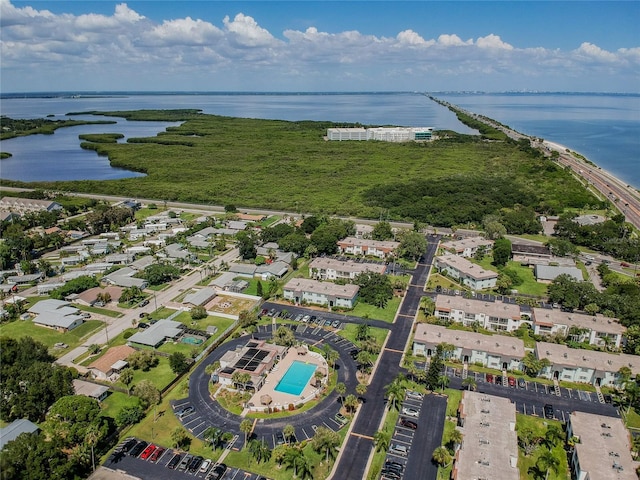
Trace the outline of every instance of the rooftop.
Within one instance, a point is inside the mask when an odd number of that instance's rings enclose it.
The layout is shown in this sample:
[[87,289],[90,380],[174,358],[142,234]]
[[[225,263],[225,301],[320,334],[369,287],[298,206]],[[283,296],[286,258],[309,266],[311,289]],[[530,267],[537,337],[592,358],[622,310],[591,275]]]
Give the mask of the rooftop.
[[141,344],[155,347],[165,340],[167,338],[174,338],[183,332],[184,325],[180,322],[171,320],[163,319],[152,325],[148,328],[142,331],[137,332],[129,338],[129,342]]
[[0,430],[0,450],[2,450],[7,443],[17,438],[20,434],[37,432],[40,428],[38,426],[27,419],[18,419],[8,425]]
[[569,419],[570,425],[573,436],[577,436],[580,440],[575,446],[580,468],[584,472],[588,472],[588,478],[595,479],[622,480],[638,480],[635,471],[640,464],[632,459],[630,452],[631,447],[630,436],[621,419],[599,415],[580,412],[571,412]]
[[533,308],[533,316],[535,324],[544,324],[565,325],[568,327],[574,326],[605,333],[623,334],[627,329],[619,323],[618,319],[606,317],[600,314],[593,315],[583,314],[572,312],[564,312],[558,309]]
[[476,248],[480,246],[492,246],[495,241],[487,239],[486,238],[477,236],[478,237],[470,237],[459,240],[443,243],[442,247],[449,250],[453,250],[457,252],[462,252],[468,248]]
[[127,345],[121,345],[119,346],[111,347],[107,352],[98,359],[89,365],[89,368],[93,368],[105,373],[109,372],[114,364],[120,360],[124,360],[137,351],[135,349]]
[[322,282],[314,280],[301,278],[293,278],[284,286],[284,290],[288,290],[301,291],[323,295],[332,296],[349,299],[355,298],[359,290],[359,286],[350,284],[344,285],[340,285],[330,282]]
[[380,241],[369,239],[363,239],[352,237],[346,237],[345,239],[337,241],[338,245],[345,245],[362,246],[373,247],[379,249],[389,249],[393,250],[399,247],[400,243],[393,241]]
[[374,263],[347,261],[343,261],[327,257],[316,257],[309,265],[309,269],[317,269],[334,270],[339,272],[358,273],[372,271],[382,273],[386,270],[386,266],[384,264]]
[[441,343],[449,343],[459,348],[470,350],[481,351],[493,354],[497,354],[514,358],[523,358],[525,354],[524,346],[524,342],[520,339],[513,337],[498,335],[486,335],[479,333],[449,329],[436,325],[420,323],[416,327],[414,338],[415,342],[437,345]]
[[616,372],[622,367],[629,367],[634,375],[640,373],[640,356],[625,354],[615,354],[597,351],[582,349],[573,349],[563,345],[544,342],[537,342],[536,347],[536,358],[547,358],[551,361],[552,365],[562,365],[573,367],[588,368],[604,372]]
[[463,480],[484,478],[494,480],[519,480],[520,474],[517,467],[518,453],[517,435],[515,430],[516,420],[516,412],[515,405],[508,399],[470,391],[464,391],[459,410],[460,417],[464,420],[464,426],[460,429],[463,434],[463,440],[454,465],[454,478]]
[[494,278],[498,278],[498,273],[484,269],[480,266],[471,262],[465,258],[455,255],[448,254],[436,257],[436,260],[440,265],[444,265],[455,269],[459,272],[472,278],[478,280]]
[[469,299],[462,296],[437,295],[436,300],[436,310],[450,311],[455,309],[466,313],[477,314],[483,314],[490,316],[501,318],[510,318],[516,320],[520,320],[521,316],[520,306],[516,304],[499,302],[498,301],[492,302],[481,300]]

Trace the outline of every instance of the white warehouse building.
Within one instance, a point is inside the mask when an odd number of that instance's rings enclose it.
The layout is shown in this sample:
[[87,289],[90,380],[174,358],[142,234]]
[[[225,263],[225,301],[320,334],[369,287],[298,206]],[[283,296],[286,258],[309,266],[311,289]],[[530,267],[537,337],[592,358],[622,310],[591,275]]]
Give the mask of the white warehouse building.
[[356,141],[373,140],[392,142],[421,141],[431,140],[433,133],[433,127],[388,127],[360,128],[329,128],[327,131],[327,140],[339,141],[356,140]]

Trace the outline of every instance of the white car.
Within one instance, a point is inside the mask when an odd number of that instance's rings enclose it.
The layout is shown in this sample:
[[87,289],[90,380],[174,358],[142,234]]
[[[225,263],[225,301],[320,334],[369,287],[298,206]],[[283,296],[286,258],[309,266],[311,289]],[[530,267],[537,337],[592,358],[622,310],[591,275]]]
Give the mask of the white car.
[[423,395],[421,393],[409,390],[406,391],[406,396],[409,398],[417,400],[421,400],[423,399]]
[[209,459],[205,459],[202,464],[199,471],[201,473],[206,473],[209,468],[211,464],[211,460]]
[[416,419],[419,415],[419,411],[415,409],[407,407],[403,407],[402,410],[402,414],[413,417],[416,417]]
[[398,444],[395,444],[391,446],[390,451],[392,453],[403,456],[407,456],[408,454],[408,450],[406,446]]

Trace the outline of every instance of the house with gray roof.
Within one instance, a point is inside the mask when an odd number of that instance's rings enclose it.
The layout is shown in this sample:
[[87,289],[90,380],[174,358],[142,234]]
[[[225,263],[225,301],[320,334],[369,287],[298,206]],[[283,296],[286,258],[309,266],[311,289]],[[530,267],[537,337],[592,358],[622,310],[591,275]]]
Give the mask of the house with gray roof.
[[234,262],[229,265],[229,272],[234,272],[237,276],[254,277],[256,270],[256,265],[252,264],[243,264]]
[[217,295],[214,289],[209,287],[205,287],[198,290],[192,293],[187,294],[184,298],[182,304],[189,304],[195,306],[200,306],[204,305],[213,299]]
[[185,327],[181,322],[164,319],[157,322],[146,329],[136,333],[129,338],[129,344],[137,344],[149,346],[156,348],[167,340],[173,340],[180,336],[183,332]]
[[89,397],[94,399],[100,402],[106,398],[108,394],[109,389],[107,386],[101,385],[86,381],[78,379],[73,379],[73,385],[74,391],[76,395],[81,395]]
[[451,254],[435,257],[435,268],[474,290],[480,290],[495,287],[498,276],[497,272],[486,270],[480,266],[471,262],[465,258]]
[[534,273],[537,281],[545,283],[550,283],[559,276],[564,274],[568,275],[577,281],[582,281],[584,280],[582,272],[580,269],[574,266],[557,266],[536,264],[534,267]]
[[186,260],[190,259],[193,255],[189,251],[184,249],[180,244],[174,243],[165,247],[165,252],[169,258]]
[[140,271],[145,269],[147,267],[155,263],[155,261],[154,257],[150,255],[146,255],[146,256],[140,258],[131,263],[130,266],[136,270]]
[[143,289],[147,287],[148,283],[145,279],[137,278],[133,276],[139,272],[131,267],[124,267],[113,272],[103,277],[102,281],[109,284],[119,286],[125,288],[129,288],[135,286]]
[[84,318],[78,313],[69,313],[68,310],[74,310],[79,313],[78,309],[68,307],[54,311],[48,311],[38,314],[33,320],[34,324],[56,330],[60,332],[67,332],[84,323]]
[[245,230],[248,224],[248,222],[242,221],[237,221],[231,220],[227,222],[227,224],[228,228],[235,231],[240,231]]
[[233,282],[237,275],[236,273],[232,272],[223,272],[211,282],[211,285],[223,290],[226,290],[228,286]]
[[16,439],[20,435],[24,433],[34,433],[39,431],[39,427],[27,419],[18,419],[8,425],[0,430],[0,450],[4,449],[7,443]]
[[289,267],[287,263],[276,261],[269,264],[264,264],[257,267],[254,275],[259,277],[263,280],[268,280],[274,277],[277,278],[281,278],[287,274]]
[[14,276],[9,276],[6,280],[8,284],[16,284],[20,285],[40,281],[42,277],[42,273],[35,273],[33,274],[29,274]]

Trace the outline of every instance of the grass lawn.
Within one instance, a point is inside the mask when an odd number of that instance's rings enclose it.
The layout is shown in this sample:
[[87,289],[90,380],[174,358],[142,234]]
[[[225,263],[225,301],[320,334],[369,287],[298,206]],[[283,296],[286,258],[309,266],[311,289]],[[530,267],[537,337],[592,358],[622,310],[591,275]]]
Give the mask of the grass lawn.
[[351,315],[363,318],[367,318],[380,320],[392,323],[398,310],[401,300],[399,297],[394,297],[388,301],[386,307],[382,309],[365,303],[360,301],[356,305],[348,314]]
[[438,285],[445,289],[464,289],[464,287],[457,283],[447,278],[439,273],[434,273],[430,275],[427,285],[427,290],[435,290]]
[[[55,356],[60,356],[65,353],[80,345],[83,339],[91,335],[104,326],[104,322],[97,320],[89,320],[69,332],[61,333],[54,330],[36,325],[31,321],[16,320],[12,322],[0,325],[0,335],[18,339],[22,337],[29,336],[42,343],[50,348],[50,353]],[[64,349],[52,348],[55,344],[61,342],[67,344],[68,348]]]
[[102,412],[103,415],[115,418],[122,408],[127,407],[135,406],[139,405],[139,399],[132,395],[130,396],[124,393],[118,392],[111,392],[108,397],[101,402]]
[[[157,366],[150,369],[149,371],[145,372],[141,370],[134,370],[133,380],[131,384],[132,388],[143,379],[149,380],[153,383],[155,387],[161,390],[169,384],[175,377],[175,375],[169,365],[169,358],[158,356],[159,362]],[[120,382],[116,382],[116,385],[123,388],[127,387]]]
[[446,416],[456,417],[459,405],[462,398],[463,391],[452,389],[445,389],[445,393],[447,396],[447,403]]
[[[511,270],[516,272],[522,281],[521,285],[514,285],[512,288],[523,294],[541,296],[546,296],[547,292],[547,285],[536,281],[534,274],[532,269],[514,261],[509,261],[505,267],[505,269]],[[474,259],[470,259],[475,263],[478,264],[487,270],[498,272],[500,270],[490,262],[493,262],[493,257],[488,255],[479,261]]]
[[118,318],[123,316],[123,314],[117,311],[112,310],[104,308],[93,307],[80,305],[75,306],[80,310],[88,312],[102,315],[107,316],[113,318]]
[[[356,337],[358,326],[357,324],[346,324],[344,328],[336,333],[338,335],[351,341],[352,343],[357,344]],[[381,347],[389,331],[385,329],[374,327],[369,327],[369,334],[375,338],[377,344]]]
[[[543,437],[549,425],[555,425],[560,428],[562,427],[561,422],[554,420],[547,420],[542,418],[529,416],[521,414],[516,414],[516,430],[518,431],[524,428],[529,428],[538,436]],[[563,442],[562,440],[553,447],[551,451],[559,463],[558,472],[549,471],[548,480],[565,480],[569,478],[568,473],[568,464]],[[528,480],[533,477],[529,472],[530,467],[534,467],[539,457],[546,449],[542,446],[538,446],[534,452],[529,457],[525,456],[523,450],[519,448],[518,459],[518,465],[521,480]]]
[[[633,408],[629,410],[629,413],[624,415],[625,423],[628,427],[638,429],[640,429],[640,416]],[[626,413],[626,409],[622,409],[625,411]]]

